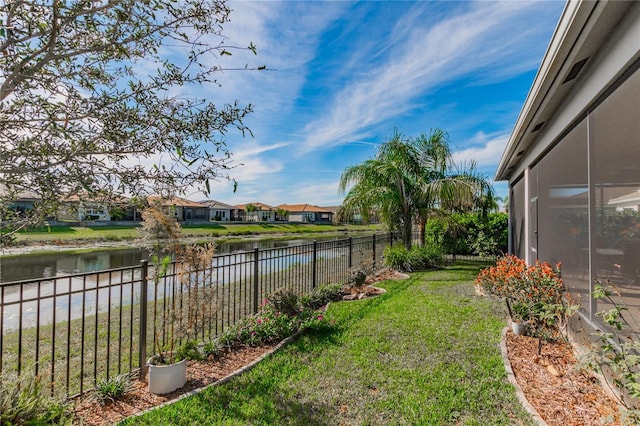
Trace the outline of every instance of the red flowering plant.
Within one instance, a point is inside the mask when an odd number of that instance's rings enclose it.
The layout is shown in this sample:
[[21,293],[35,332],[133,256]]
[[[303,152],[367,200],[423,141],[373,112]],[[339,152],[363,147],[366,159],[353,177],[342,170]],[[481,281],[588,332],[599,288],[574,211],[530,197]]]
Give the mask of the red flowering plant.
[[495,265],[481,271],[476,279],[475,284],[482,289],[485,293],[505,299],[509,313],[513,321],[526,322],[531,326],[534,334],[542,338],[549,339],[556,338],[567,317],[577,310],[577,305],[571,303],[569,295],[565,293],[564,284],[560,276],[560,264],[557,264],[555,269],[545,262],[538,262],[534,265],[528,266],[524,260],[512,255],[507,255],[498,259]]

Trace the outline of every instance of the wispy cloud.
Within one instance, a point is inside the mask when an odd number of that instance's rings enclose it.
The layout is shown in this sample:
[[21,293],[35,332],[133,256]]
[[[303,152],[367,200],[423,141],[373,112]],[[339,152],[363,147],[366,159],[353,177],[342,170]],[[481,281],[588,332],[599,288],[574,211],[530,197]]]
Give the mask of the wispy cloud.
[[469,163],[473,160],[479,169],[495,168],[499,162],[503,151],[508,141],[509,134],[505,133],[494,135],[490,135],[480,132],[474,136],[471,140],[467,141],[465,145],[472,145],[468,148],[460,150],[453,153],[453,158],[455,163]]
[[236,165],[229,173],[240,183],[236,194],[228,181],[214,184],[212,197],[233,204],[259,201],[274,205],[288,203],[338,204],[343,197],[337,193],[337,182],[342,170],[375,154],[375,146],[389,136],[395,126],[410,137],[435,125],[450,132],[456,162],[476,161],[479,170],[491,175],[497,164],[518,111],[532,77],[562,7],[561,2],[485,1],[434,2],[266,1],[231,1],[231,21],[223,27],[230,45],[245,46],[252,42],[258,47],[258,55],[243,51],[234,52],[232,57],[211,57],[208,64],[235,67],[266,65],[270,70],[265,72],[226,71],[219,73],[218,83],[198,88],[192,93],[220,104],[238,99],[244,104],[252,103],[255,111],[244,120],[255,136],[244,139],[233,130],[224,135]]
[[336,203],[336,199],[344,198],[339,195],[337,190],[338,186],[338,180],[334,181],[329,181],[315,184],[303,183],[292,184],[289,190],[289,197],[286,202],[292,204],[299,203],[309,203],[319,205],[331,205]]
[[342,139],[363,138],[369,135],[373,125],[401,116],[414,108],[416,101],[437,86],[482,71],[484,81],[489,81],[492,72],[500,74],[499,78],[504,78],[505,74],[521,72],[523,68],[534,66],[531,60],[523,62],[519,61],[524,40],[532,34],[508,30],[513,26],[522,24],[522,20],[530,15],[537,3],[511,2],[481,2],[472,4],[465,3],[468,11],[429,25],[415,25],[419,21],[429,20],[428,9],[425,4],[419,4],[403,17],[389,38],[394,44],[385,62],[366,73],[360,72],[355,79],[342,90],[334,94],[323,114],[305,127],[306,138],[303,145],[306,151],[338,145]]

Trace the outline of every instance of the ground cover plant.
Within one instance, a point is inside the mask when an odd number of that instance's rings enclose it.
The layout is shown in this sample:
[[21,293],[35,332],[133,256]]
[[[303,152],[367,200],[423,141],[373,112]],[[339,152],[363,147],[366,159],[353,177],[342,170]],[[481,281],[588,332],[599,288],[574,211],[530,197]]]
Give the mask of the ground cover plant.
[[505,313],[504,305],[492,300],[476,298],[470,283],[479,271],[478,265],[459,264],[446,270],[418,273],[406,280],[383,282],[387,292],[380,297],[330,304],[324,321],[246,373],[222,385],[210,387],[203,392],[142,416],[130,419],[123,424],[163,424],[169,418],[175,424],[312,424],[535,424],[518,402],[513,388],[508,382],[498,346]]
[[71,424],[71,415],[66,402],[50,396],[47,388],[43,386],[38,376],[29,375],[17,376],[15,374],[3,371],[0,375],[0,425],[45,424],[57,424],[62,425]]

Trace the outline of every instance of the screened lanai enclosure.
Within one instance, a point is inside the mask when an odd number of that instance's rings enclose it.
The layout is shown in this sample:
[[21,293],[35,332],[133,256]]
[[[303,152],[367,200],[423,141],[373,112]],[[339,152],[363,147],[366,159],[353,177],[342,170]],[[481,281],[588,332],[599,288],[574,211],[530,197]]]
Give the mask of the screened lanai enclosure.
[[573,296],[578,297],[582,308],[576,330],[599,328],[602,324],[596,314],[611,307],[591,297],[595,284],[607,282],[614,285],[630,308],[630,312],[640,322],[640,2],[568,2],[505,151],[496,178],[510,181],[510,251],[532,263],[538,260],[561,265],[562,277]]

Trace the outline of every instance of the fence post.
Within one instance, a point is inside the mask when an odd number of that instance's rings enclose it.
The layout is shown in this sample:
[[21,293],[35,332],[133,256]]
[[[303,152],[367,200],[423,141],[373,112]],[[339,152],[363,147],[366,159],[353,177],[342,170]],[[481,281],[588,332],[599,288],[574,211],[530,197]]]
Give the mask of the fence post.
[[348,248],[349,248],[348,255],[348,267],[349,269],[352,268],[352,247],[353,247],[352,243],[353,237],[349,237],[349,241]]
[[139,352],[140,379],[143,380],[146,373],[147,355],[146,351],[147,347],[147,321],[148,289],[148,284],[147,280],[149,263],[148,260],[141,260],[141,267],[142,268],[141,275],[140,298],[140,307],[139,318],[140,316]]
[[389,243],[390,247],[393,247],[393,232],[390,232],[389,235]]
[[376,266],[376,234],[373,234],[372,243],[372,251],[373,265],[374,270]]
[[259,248],[256,247],[254,250],[254,269],[253,273],[254,277],[253,284],[253,310],[254,314],[258,313],[259,303],[258,293],[259,291]]
[[312,289],[315,289],[317,285],[317,241],[313,240],[313,256],[312,261],[313,265],[312,276]]

